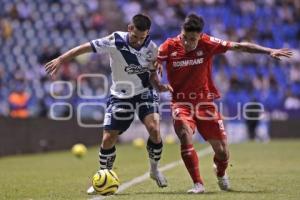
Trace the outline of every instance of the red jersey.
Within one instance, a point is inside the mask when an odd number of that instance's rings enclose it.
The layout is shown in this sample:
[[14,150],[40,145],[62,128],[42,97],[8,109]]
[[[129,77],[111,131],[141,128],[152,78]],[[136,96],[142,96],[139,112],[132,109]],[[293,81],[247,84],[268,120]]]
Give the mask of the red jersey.
[[166,66],[167,76],[169,83],[174,88],[173,98],[173,102],[188,101],[188,102],[211,101],[220,97],[220,95],[213,82],[212,75],[212,59],[215,54],[224,53],[230,48],[230,42],[224,41],[205,34],[201,34],[197,47],[192,51],[186,53],[179,34],[177,37],[167,39],[159,48],[158,57],[159,62],[166,61]]

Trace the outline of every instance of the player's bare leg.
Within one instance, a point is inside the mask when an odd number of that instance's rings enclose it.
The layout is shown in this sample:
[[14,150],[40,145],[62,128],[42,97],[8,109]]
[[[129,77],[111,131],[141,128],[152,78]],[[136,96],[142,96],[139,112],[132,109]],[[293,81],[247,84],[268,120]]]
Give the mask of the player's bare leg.
[[160,160],[163,147],[162,140],[160,135],[159,122],[159,114],[157,113],[151,113],[153,114],[149,114],[144,118],[143,122],[149,134],[149,138],[147,142],[147,149],[149,157],[150,165],[150,177],[154,180],[155,180],[158,186],[161,187],[167,187],[167,180],[165,177],[158,169],[159,160]]
[[214,170],[218,180],[218,184],[221,190],[228,190],[230,189],[230,185],[229,178],[226,172],[227,166],[228,166],[229,154],[227,139],[223,139],[221,140],[208,140],[208,141],[211,145],[215,153],[214,158]]
[[180,141],[181,145],[181,155],[185,165],[194,183],[194,187],[186,192],[191,193],[203,193],[205,190],[203,183],[203,180],[200,175],[199,164],[199,159],[197,154],[193,146],[192,140],[193,134],[194,131],[187,124],[183,123],[179,125],[181,126],[175,126],[175,131]]
[[[120,131],[116,130],[104,130],[103,135],[102,142],[99,154],[100,169],[112,169],[116,156],[116,152],[115,145]],[[87,191],[87,194],[92,195],[96,194],[96,192],[93,187],[94,186],[90,186]]]

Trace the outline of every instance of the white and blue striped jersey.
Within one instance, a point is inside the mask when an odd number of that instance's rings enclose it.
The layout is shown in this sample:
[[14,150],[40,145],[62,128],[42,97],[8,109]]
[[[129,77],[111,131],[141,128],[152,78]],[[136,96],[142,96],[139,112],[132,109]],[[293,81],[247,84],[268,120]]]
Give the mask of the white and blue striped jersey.
[[157,56],[157,46],[148,36],[143,45],[138,49],[133,48],[129,46],[128,39],[128,32],[121,32],[117,31],[106,37],[98,39],[92,40],[90,43],[94,51],[99,53],[106,52],[109,54],[110,60],[110,65],[112,73],[112,85],[110,89],[111,94],[119,98],[129,98],[133,96],[137,95],[149,90],[150,84],[149,80],[150,74],[150,70],[154,70],[153,67],[153,61],[155,61]]

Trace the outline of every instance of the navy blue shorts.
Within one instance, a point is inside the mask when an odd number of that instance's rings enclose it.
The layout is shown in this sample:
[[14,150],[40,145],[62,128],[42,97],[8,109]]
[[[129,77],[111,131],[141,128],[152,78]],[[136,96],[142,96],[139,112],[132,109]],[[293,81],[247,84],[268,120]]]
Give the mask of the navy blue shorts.
[[143,123],[144,118],[149,114],[155,113],[159,113],[158,104],[158,97],[152,89],[148,91],[143,93],[132,97],[133,98],[121,99],[116,97],[111,94],[107,102],[107,106],[104,119],[104,130],[119,130],[120,134],[127,130],[131,124],[134,119],[135,111],[140,119]]

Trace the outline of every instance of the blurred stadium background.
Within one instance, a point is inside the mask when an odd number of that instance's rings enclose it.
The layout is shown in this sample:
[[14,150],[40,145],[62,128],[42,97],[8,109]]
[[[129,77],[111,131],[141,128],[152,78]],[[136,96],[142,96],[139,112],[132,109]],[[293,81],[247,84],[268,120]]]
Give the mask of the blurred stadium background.
[[[221,39],[236,41],[250,41],[274,48],[286,47],[294,50],[294,56],[291,60],[276,61],[267,56],[234,53],[229,52],[214,59],[213,77],[221,93],[224,104],[224,116],[237,116],[239,102],[242,107],[249,101],[261,102],[264,106],[265,110],[257,130],[257,139],[264,141],[277,137],[299,137],[300,103],[300,1],[296,0],[180,0],[90,0],[86,1],[74,0],[0,0],[0,145],[0,155],[44,151],[68,148],[74,143],[82,142],[88,145],[99,144],[101,130],[97,127],[103,121],[103,110],[96,105],[107,102],[105,98],[95,98],[104,93],[103,80],[96,77],[77,79],[82,74],[102,74],[109,77],[110,70],[107,55],[89,54],[82,56],[63,65],[59,73],[58,80],[70,82],[72,87],[64,83],[55,84],[51,95],[51,81],[46,75],[43,65],[67,50],[82,43],[105,36],[116,30],[126,31],[128,23],[133,15],[140,12],[147,13],[152,19],[151,38],[160,45],[166,38],[176,36],[180,31],[180,25],[188,12],[195,12],[203,16],[206,22],[205,32]],[[227,131],[232,142],[247,141],[247,124],[243,118],[226,121]],[[135,137],[147,137],[141,122],[136,122],[127,133],[123,135],[120,141],[128,141]],[[162,133],[166,135],[173,134],[169,112],[163,112],[162,117]],[[168,102],[170,98],[167,94],[162,94],[160,102]],[[78,120],[91,128],[78,127]],[[85,105],[78,116],[79,105]],[[81,95],[96,96],[93,98],[85,98]],[[54,99],[53,95],[63,97]],[[162,80],[167,81],[165,75]],[[50,119],[54,117],[58,120]]]

